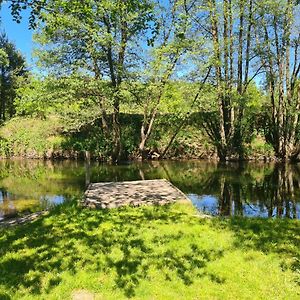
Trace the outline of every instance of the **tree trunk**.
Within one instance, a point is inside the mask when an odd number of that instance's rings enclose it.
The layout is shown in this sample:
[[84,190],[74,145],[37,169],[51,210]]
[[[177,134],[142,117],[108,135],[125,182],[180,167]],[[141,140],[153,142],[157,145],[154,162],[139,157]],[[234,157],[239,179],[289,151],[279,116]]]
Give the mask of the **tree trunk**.
[[220,141],[217,146],[218,150],[218,155],[220,160],[225,160],[227,155],[227,145],[225,129],[225,119],[224,108],[225,104],[224,102],[222,88],[221,84],[222,80],[221,75],[221,68],[220,66],[221,62],[220,51],[220,47],[218,33],[218,21],[216,13],[216,4],[215,0],[209,0],[210,17],[211,23],[211,29],[213,42],[214,60],[214,66],[216,75],[217,87],[218,110],[219,112],[219,125]]
[[159,95],[158,98],[157,103],[150,116],[150,120],[148,124],[147,118],[146,111],[144,115],[144,120],[142,125],[141,128],[141,138],[139,146],[139,151],[141,155],[142,160],[147,159],[147,153],[145,150],[145,146],[148,139],[149,138],[152,131],[152,129],[158,110],[158,106],[160,102],[160,100],[162,96],[163,90],[161,90]]
[[238,47],[238,74],[237,78],[238,82],[237,89],[239,94],[241,95],[242,93],[243,73],[243,40],[244,20],[244,0],[240,0],[239,3],[239,28]]
[[[124,66],[125,54],[127,43],[127,23],[123,20],[121,22],[121,34],[120,49],[118,53],[118,57],[117,61],[118,62],[114,61],[112,47],[110,42],[106,50],[107,60],[109,66],[111,83],[113,90],[113,111],[112,118],[113,138],[112,163],[118,163],[122,156],[121,130],[120,121],[119,123],[120,105],[119,90],[121,85],[124,74]],[[110,24],[108,19],[104,17],[104,24],[106,25],[107,33],[110,34],[112,25]]]

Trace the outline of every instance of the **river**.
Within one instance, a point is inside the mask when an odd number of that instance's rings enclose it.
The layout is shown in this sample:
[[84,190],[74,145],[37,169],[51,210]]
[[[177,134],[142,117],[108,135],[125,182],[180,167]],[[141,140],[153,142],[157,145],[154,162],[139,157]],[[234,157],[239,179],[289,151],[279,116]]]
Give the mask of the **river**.
[[295,218],[300,219],[300,164],[293,165],[258,163],[236,163],[220,164],[216,162],[202,161],[172,161],[132,162],[116,166],[100,163],[87,164],[83,162],[69,161],[11,160],[1,160],[0,165],[0,220],[6,218],[46,209],[63,202],[82,197],[85,187],[91,182],[156,179],[164,178],[169,180],[187,195],[198,210],[212,215],[229,216]]

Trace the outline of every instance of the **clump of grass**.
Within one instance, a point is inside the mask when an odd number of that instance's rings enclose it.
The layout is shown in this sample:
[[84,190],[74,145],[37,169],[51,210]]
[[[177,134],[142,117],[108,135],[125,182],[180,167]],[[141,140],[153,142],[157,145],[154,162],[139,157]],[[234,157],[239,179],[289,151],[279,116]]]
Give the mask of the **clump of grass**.
[[49,151],[53,151],[60,147],[60,144],[64,142],[64,138],[60,133],[62,129],[61,122],[58,117],[50,117],[46,119],[16,117],[4,124],[0,131],[0,144],[2,145],[2,149],[0,155],[8,157],[17,156],[22,156],[38,158],[44,156]]
[[8,230],[3,230],[0,234],[0,299],[69,299],[74,291],[83,290],[94,294],[96,299],[296,299],[300,298],[300,287],[296,277],[299,272],[299,221],[286,220],[282,221],[253,219],[205,219],[197,217],[193,208],[187,204],[178,204],[161,207],[129,208],[96,211],[79,208],[75,203],[66,203],[56,208],[49,214],[30,224]]
[[252,141],[250,145],[248,145],[248,150],[246,151],[247,156],[251,157],[258,158],[262,157],[271,158],[275,156],[274,150],[272,146],[266,142],[264,138],[259,135],[257,135]]

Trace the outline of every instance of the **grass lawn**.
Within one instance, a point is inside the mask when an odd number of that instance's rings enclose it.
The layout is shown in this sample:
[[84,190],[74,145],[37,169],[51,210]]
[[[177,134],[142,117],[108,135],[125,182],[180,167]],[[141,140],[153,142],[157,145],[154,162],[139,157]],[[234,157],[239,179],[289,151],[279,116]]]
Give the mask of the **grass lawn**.
[[8,229],[0,229],[0,299],[71,299],[79,293],[91,293],[98,299],[229,299],[300,299],[300,221],[289,220],[245,219],[241,218],[225,219],[218,218],[206,219],[196,217],[194,208],[188,204],[178,204],[162,207],[150,207],[115,209],[108,211],[94,211],[78,208],[75,203],[68,203],[56,208],[47,215],[30,224]]

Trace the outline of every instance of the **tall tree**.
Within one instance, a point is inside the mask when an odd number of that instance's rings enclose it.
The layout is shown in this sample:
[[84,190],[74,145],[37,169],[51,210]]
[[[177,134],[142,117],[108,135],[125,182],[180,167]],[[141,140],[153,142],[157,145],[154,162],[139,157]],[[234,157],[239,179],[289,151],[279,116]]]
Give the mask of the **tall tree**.
[[254,71],[250,68],[253,66],[253,59],[252,55],[254,47],[252,43],[254,37],[252,28],[254,23],[253,12],[254,8],[253,4],[253,0],[224,0],[220,1],[212,0],[208,0],[201,7],[201,9],[197,16],[197,22],[203,35],[205,35],[209,46],[209,40],[211,40],[211,56],[208,58],[213,69],[210,79],[216,90],[216,102],[215,106],[211,108],[211,113],[207,114],[207,118],[202,119],[205,130],[212,142],[216,147],[220,160],[226,160],[233,156],[237,156],[242,158],[244,154],[243,147],[246,135],[246,129],[244,119],[244,113],[246,105],[247,91],[250,83],[259,74],[260,68]]
[[279,159],[284,160],[293,159],[297,157],[300,152],[299,141],[299,120],[300,98],[300,87],[299,82],[300,68],[299,51],[300,39],[299,26],[296,20],[299,16],[299,12],[297,13],[296,1],[289,0],[283,1],[266,1],[258,6],[258,25],[256,28],[257,52],[264,67],[267,92],[270,102],[270,110],[266,114],[267,125],[265,128],[266,137],[268,142],[273,145],[276,155]]
[[38,39],[40,43],[46,46],[45,51],[39,53],[40,61],[45,63],[53,71],[62,75],[78,72],[93,75],[95,81],[102,80],[110,81],[110,90],[107,96],[100,89],[98,92],[99,104],[101,108],[103,127],[108,127],[107,114],[105,106],[112,105],[111,118],[113,141],[112,161],[116,162],[120,160],[122,155],[121,129],[119,120],[120,108],[122,97],[122,86],[124,79],[130,77],[130,73],[139,63],[139,42],[143,34],[148,30],[153,21],[152,6],[147,0],[142,1],[132,0],[98,1],[62,1],[49,1],[46,8],[48,12],[43,14],[44,23]]
[[[137,94],[136,85],[133,85],[130,90],[141,105],[143,112],[143,119],[140,130],[140,138],[139,149],[140,155],[144,160],[147,156],[146,144],[153,130],[155,121],[159,112],[166,88],[171,78],[175,79],[177,75],[177,68],[181,63],[181,59],[188,56],[188,52],[194,50],[195,42],[191,35],[190,28],[191,24],[186,11],[186,5],[187,1],[165,1],[157,4],[155,11],[156,23],[155,38],[150,41],[152,48],[149,49],[150,57],[144,72],[138,73],[137,86],[140,87]],[[141,79],[145,82],[141,85]],[[200,42],[196,45],[200,47]],[[193,9],[191,5],[189,9]]]

